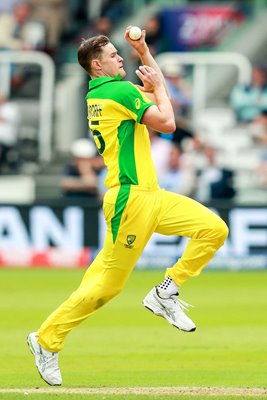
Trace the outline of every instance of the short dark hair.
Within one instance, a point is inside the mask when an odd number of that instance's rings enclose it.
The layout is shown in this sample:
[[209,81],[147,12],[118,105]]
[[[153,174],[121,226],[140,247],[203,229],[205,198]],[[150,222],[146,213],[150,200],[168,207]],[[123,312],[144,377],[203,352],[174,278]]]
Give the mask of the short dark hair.
[[109,38],[103,35],[99,35],[87,39],[83,39],[78,49],[78,54],[77,52],[78,60],[79,64],[83,67],[88,74],[91,74],[92,70],[91,68],[91,64],[92,60],[96,58],[100,59],[101,58],[102,48],[108,44],[110,42]]

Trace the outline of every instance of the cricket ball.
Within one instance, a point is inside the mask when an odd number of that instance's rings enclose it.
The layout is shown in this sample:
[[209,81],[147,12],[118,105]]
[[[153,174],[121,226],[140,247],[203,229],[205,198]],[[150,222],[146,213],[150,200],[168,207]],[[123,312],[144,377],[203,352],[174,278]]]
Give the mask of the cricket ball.
[[142,33],[141,29],[137,26],[133,26],[133,28],[132,26],[129,32],[129,36],[132,40],[136,40],[135,41],[140,39],[142,34]]

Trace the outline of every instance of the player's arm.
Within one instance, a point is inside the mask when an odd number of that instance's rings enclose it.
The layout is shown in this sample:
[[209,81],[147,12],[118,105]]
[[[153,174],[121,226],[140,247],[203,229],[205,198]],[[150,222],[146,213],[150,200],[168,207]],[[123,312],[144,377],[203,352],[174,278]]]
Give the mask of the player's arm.
[[[160,68],[154,58],[151,54],[149,48],[146,43],[145,40],[146,31],[142,29],[142,35],[140,39],[135,41],[130,39],[129,34],[129,32],[131,28],[131,26],[127,26],[125,34],[125,38],[128,42],[137,52],[143,65],[144,65],[148,66],[152,68],[157,72],[161,79],[165,90],[169,98],[171,97],[166,84],[165,79]],[[154,99],[149,90],[146,94],[150,99],[154,101]]]
[[139,67],[136,73],[139,78],[143,83],[142,87],[137,85],[146,95],[150,99],[156,104],[151,106],[144,112],[141,122],[158,131],[165,133],[172,133],[176,129],[174,113],[164,77],[159,67],[150,52],[145,40],[145,30],[142,31],[142,37],[138,40],[130,40],[129,33],[131,26],[128,26],[125,33],[125,38],[130,45],[137,51],[141,60],[144,65]]
[[164,89],[164,85],[159,73],[152,68],[148,66],[140,66],[136,73],[139,78],[143,82],[144,88],[149,88],[149,92],[153,95],[154,99],[155,105],[152,105],[146,109],[141,120],[142,123],[155,130],[165,133],[170,133],[174,132],[176,128],[175,119],[173,108],[167,93]]

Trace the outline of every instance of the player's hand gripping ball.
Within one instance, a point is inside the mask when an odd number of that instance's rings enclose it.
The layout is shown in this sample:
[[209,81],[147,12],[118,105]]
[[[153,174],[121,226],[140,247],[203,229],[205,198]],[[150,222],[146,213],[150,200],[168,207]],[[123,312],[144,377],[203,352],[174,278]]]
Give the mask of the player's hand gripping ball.
[[131,39],[135,41],[140,39],[142,35],[142,33],[141,29],[137,26],[133,26],[133,28],[132,26],[129,32],[129,35],[130,39]]

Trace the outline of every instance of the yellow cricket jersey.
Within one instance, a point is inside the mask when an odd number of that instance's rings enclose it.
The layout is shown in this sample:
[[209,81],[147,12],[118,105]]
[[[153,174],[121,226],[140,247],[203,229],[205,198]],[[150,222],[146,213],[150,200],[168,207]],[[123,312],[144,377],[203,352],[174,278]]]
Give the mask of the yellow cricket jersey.
[[138,185],[150,189],[158,188],[157,179],[154,165],[151,157],[149,136],[146,126],[140,122],[145,111],[149,107],[153,104],[136,86],[127,81],[122,81],[119,74],[115,77],[109,77],[105,76],[94,79],[89,82],[89,91],[86,97],[88,108],[88,113],[89,127],[92,133],[99,152],[103,157],[108,170],[105,185],[109,188],[124,184],[129,185]]

